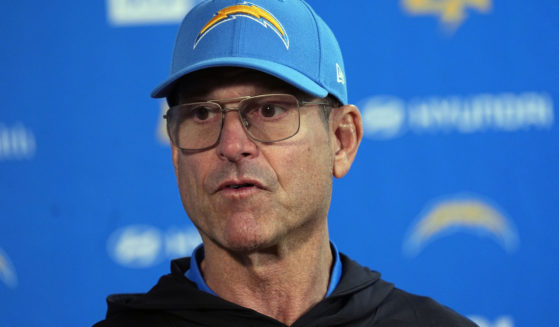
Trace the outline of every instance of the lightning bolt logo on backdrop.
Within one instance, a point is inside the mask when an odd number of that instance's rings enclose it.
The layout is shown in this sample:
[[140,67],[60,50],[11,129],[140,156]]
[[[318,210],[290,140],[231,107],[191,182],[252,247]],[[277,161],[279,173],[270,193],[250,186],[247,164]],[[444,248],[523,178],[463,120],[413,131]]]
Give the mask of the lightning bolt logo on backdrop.
[[491,0],[402,0],[402,6],[408,13],[416,15],[429,14],[439,15],[441,22],[448,26],[457,27],[462,23],[466,16],[466,9],[469,7],[473,8],[483,13],[489,12],[491,8]]
[[436,238],[443,235],[458,231],[474,233],[480,236],[488,236],[493,239],[506,251],[510,253],[514,252],[518,245],[518,235],[511,221],[508,220],[495,205],[491,205],[488,200],[482,200],[479,196],[465,195],[456,195],[443,198],[429,206],[420,215],[419,220],[412,228],[407,238],[404,243],[403,249],[405,253],[411,256],[417,255],[425,246]]
[[287,34],[281,23],[270,13],[264,9],[248,2],[244,2],[240,4],[227,7],[218,11],[214,16],[200,31],[193,48],[196,48],[201,39],[219,25],[235,19],[238,17],[248,18],[259,23],[266,28],[270,27],[270,28],[282,41],[287,49],[289,49],[289,39]]

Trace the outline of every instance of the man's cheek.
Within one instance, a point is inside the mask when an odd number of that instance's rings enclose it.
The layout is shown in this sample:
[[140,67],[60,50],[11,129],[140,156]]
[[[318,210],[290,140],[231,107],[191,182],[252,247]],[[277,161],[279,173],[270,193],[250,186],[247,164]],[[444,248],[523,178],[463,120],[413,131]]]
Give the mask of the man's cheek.
[[178,174],[179,188],[184,205],[189,207],[190,210],[194,209],[198,204],[202,202],[200,191],[201,189],[199,184],[196,178],[196,174],[186,168],[188,167],[181,167]]

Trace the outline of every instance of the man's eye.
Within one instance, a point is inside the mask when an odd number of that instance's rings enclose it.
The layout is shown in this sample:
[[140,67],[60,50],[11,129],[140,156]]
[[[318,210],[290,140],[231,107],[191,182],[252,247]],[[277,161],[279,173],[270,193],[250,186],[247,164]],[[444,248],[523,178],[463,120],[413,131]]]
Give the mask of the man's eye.
[[267,118],[271,118],[276,116],[284,112],[285,110],[284,108],[276,104],[265,104],[261,106],[259,110],[259,114],[263,117]]
[[209,119],[211,113],[209,109],[205,107],[196,107],[191,112],[194,119],[202,121]]

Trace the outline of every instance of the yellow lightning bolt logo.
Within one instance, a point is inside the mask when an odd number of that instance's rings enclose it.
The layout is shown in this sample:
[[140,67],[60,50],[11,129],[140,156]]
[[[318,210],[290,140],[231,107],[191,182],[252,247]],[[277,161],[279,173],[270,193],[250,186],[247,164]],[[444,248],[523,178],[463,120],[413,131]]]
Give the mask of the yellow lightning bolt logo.
[[195,48],[203,37],[216,26],[227,21],[234,19],[238,16],[246,17],[258,22],[265,27],[270,26],[272,29],[282,40],[287,49],[289,48],[289,42],[286,31],[276,18],[267,11],[251,3],[244,3],[227,7],[218,11],[215,15],[201,30],[195,42],[194,47]]
[[491,9],[491,0],[402,0],[402,5],[407,12],[418,15],[425,14],[432,14],[439,15],[442,23],[443,23],[448,27],[456,27],[462,23],[466,16],[465,11],[468,6],[476,9],[481,12],[486,13]]
[[444,234],[445,231],[460,230],[469,231],[473,231],[478,234],[486,234],[494,238],[507,252],[512,252],[516,249],[518,242],[518,236],[515,229],[500,211],[485,201],[478,198],[457,196],[457,197],[440,201],[424,214],[421,219],[413,228],[404,245],[404,249],[407,254],[414,255],[418,253],[427,243],[438,235]]

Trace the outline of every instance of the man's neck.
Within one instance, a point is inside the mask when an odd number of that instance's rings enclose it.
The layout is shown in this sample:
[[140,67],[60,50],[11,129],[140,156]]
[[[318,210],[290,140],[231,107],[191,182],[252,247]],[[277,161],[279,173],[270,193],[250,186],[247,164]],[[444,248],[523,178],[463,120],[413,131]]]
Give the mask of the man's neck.
[[232,253],[210,242],[205,242],[205,257],[201,265],[201,270],[208,286],[222,298],[245,307],[250,308],[284,323],[290,325],[314,305],[324,298],[327,291],[333,258],[327,231],[321,235],[317,235],[308,239],[303,243],[295,245],[280,244],[265,250],[248,253]]

